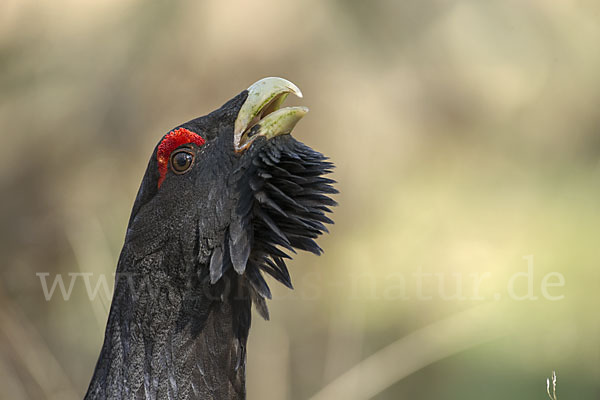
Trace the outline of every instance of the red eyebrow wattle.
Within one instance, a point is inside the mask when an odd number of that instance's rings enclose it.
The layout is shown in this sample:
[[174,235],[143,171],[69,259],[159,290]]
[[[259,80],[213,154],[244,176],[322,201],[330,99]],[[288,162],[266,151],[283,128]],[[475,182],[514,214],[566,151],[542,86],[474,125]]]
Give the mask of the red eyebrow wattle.
[[173,150],[184,144],[193,143],[199,146],[203,145],[205,141],[201,136],[184,128],[178,128],[168,133],[158,146],[157,155],[158,168],[159,174],[158,187],[160,187],[166,176],[170,156]]

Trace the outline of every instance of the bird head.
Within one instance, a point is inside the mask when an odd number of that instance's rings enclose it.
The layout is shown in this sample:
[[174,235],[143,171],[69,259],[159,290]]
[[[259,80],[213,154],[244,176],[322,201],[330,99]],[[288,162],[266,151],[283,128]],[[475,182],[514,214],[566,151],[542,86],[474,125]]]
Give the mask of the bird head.
[[295,125],[309,110],[305,107],[282,107],[282,103],[290,93],[302,98],[300,90],[292,83],[282,78],[265,78],[255,83],[213,112],[180,125],[162,137],[152,154],[132,211],[124,246],[139,260],[157,253],[175,255],[180,259],[160,264],[168,266],[162,273],[167,277],[185,278],[191,273],[215,287],[229,278],[243,279],[261,316],[268,318],[265,300],[272,296],[264,278],[265,273],[291,288],[291,279],[284,261],[298,249],[320,254],[322,250],[314,240],[326,230],[325,224],[333,223],[326,215],[336,203],[328,195],[338,192],[332,186],[334,181],[325,177],[333,167],[326,157],[293,138],[291,133]]

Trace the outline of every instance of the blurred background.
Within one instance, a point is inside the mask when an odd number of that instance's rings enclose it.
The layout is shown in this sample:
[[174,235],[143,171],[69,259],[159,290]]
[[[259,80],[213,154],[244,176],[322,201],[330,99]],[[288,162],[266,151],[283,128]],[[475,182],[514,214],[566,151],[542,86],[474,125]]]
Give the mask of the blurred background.
[[[599,253],[598,249],[600,156],[600,3],[592,1],[310,0],[299,2],[152,1],[4,0],[0,5],[0,190],[3,202],[0,211],[0,386],[5,399],[78,399],[85,394],[102,342],[111,293],[96,285],[106,276],[110,290],[131,207],[149,156],[160,136],[178,124],[209,112],[263,76],[282,76],[296,83],[306,95],[299,103],[312,109],[293,135],[332,158],[340,192],[331,233],[320,240],[325,256],[299,255],[290,265],[295,291],[274,284],[270,323],[254,315],[248,354],[248,399],[545,399],[547,378],[556,369],[559,399],[600,399]],[[66,301],[59,286],[49,295],[56,276],[64,278]]]

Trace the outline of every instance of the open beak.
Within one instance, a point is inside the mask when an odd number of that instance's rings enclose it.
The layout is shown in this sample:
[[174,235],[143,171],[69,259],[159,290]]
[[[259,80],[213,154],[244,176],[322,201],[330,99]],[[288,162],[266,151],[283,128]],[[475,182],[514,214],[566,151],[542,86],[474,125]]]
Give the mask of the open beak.
[[257,137],[263,136],[269,139],[281,135],[290,133],[296,124],[309,110],[305,107],[287,107],[281,108],[281,105],[290,92],[301,98],[302,94],[298,87],[283,78],[269,77],[258,81],[248,88],[248,95],[237,116],[234,127],[234,145],[236,152],[241,152],[248,148]]

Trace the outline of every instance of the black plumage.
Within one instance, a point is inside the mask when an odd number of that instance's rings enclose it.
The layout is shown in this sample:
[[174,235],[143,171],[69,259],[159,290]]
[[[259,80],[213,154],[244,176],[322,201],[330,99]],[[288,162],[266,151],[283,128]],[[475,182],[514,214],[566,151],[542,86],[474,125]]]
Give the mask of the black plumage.
[[118,263],[114,294],[100,356],[85,399],[167,399],[244,399],[246,345],[250,324],[252,303],[263,318],[269,318],[266,300],[272,298],[265,274],[292,289],[291,278],[285,262],[297,249],[319,254],[323,252],[314,240],[333,222],[326,215],[336,203],[328,196],[336,192],[333,180],[326,178],[334,166],[324,156],[286,134],[270,138],[257,137],[245,151],[239,152],[233,146],[234,122],[249,92],[244,91],[215,112],[188,122],[178,127],[199,135],[205,144],[184,143],[181,147],[191,152],[195,162],[187,173],[177,175],[170,169],[161,180],[157,158],[158,146],[153,152],[132,210],[124,245]]

